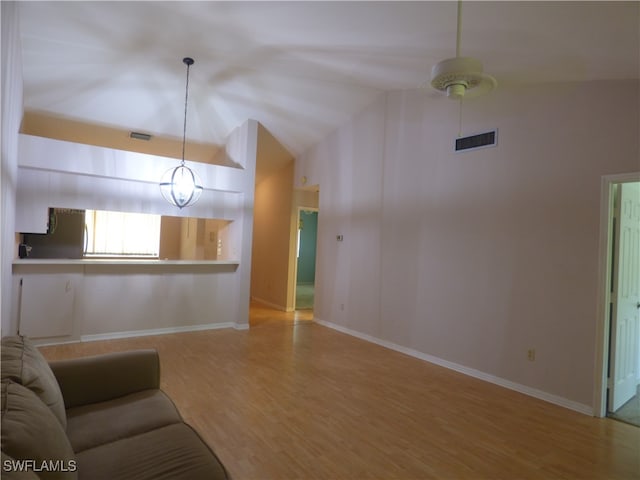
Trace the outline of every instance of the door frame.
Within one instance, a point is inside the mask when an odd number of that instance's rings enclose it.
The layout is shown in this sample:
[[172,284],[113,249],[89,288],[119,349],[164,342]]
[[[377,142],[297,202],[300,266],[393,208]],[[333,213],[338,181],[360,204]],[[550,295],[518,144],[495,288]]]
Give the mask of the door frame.
[[601,178],[600,224],[598,275],[597,314],[596,332],[595,359],[594,417],[604,417],[608,414],[606,410],[607,400],[608,372],[610,329],[609,306],[611,299],[609,284],[612,267],[612,258],[611,251],[613,247],[612,234],[614,185],[623,183],[640,182],[640,172],[630,172],[632,173],[606,175]]

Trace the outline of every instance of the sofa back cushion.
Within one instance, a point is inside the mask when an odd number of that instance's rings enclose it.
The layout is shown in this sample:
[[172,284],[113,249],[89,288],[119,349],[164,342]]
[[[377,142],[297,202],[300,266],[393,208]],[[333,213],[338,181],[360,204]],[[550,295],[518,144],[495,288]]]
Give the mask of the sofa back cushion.
[[75,455],[64,430],[59,421],[47,406],[30,389],[11,381],[2,381],[0,397],[1,401],[1,450],[13,459],[30,461],[31,469],[37,472],[40,478],[50,480],[56,479],[73,480],[77,479]]
[[1,375],[2,381],[9,380],[20,384],[34,392],[52,411],[62,426],[66,429],[66,415],[64,402],[59,385],[47,361],[37,348],[27,337],[21,336],[2,337],[1,344]]

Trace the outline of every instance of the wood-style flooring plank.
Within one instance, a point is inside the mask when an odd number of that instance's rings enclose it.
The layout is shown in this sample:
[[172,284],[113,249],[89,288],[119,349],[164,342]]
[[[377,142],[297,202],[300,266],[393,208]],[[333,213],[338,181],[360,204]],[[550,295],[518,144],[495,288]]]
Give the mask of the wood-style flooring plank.
[[311,322],[311,312],[287,314],[252,305],[250,331],[219,330],[41,347],[43,354],[50,360],[138,348],[157,348],[161,357],[162,387],[175,402],[186,421],[198,431],[220,457],[234,479],[506,479],[640,479],[640,428],[611,420],[592,418],[422,361],[340,333]]

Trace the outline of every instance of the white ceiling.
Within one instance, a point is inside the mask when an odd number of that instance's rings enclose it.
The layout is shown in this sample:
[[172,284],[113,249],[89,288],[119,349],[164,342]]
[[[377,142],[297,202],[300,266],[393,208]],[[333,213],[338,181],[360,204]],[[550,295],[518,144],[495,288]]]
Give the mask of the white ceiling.
[[[418,88],[428,81],[431,67],[440,60],[455,55],[456,25],[456,2],[94,2],[49,2],[20,2],[25,109],[92,123],[178,138],[182,136],[186,71],[182,58],[189,55],[196,60],[190,72],[188,139],[220,145],[229,132],[250,117],[261,122],[291,153],[298,154],[314,144],[385,90]],[[640,11],[638,2],[471,2],[463,4],[462,54],[477,57],[503,88],[522,82],[548,82],[639,78],[639,50]],[[437,94],[426,88],[425,95]]]

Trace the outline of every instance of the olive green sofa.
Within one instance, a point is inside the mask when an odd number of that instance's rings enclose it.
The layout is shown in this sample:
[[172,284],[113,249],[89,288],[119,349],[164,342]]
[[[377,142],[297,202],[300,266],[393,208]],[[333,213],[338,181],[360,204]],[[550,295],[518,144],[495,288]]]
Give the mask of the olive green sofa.
[[194,430],[184,422],[170,398],[160,390],[160,365],[156,350],[138,350],[48,363],[30,340],[22,336],[4,337],[1,342],[1,435],[2,464],[0,474],[3,479],[81,479],[100,480],[137,479],[216,480],[229,478],[225,468],[214,453]]

